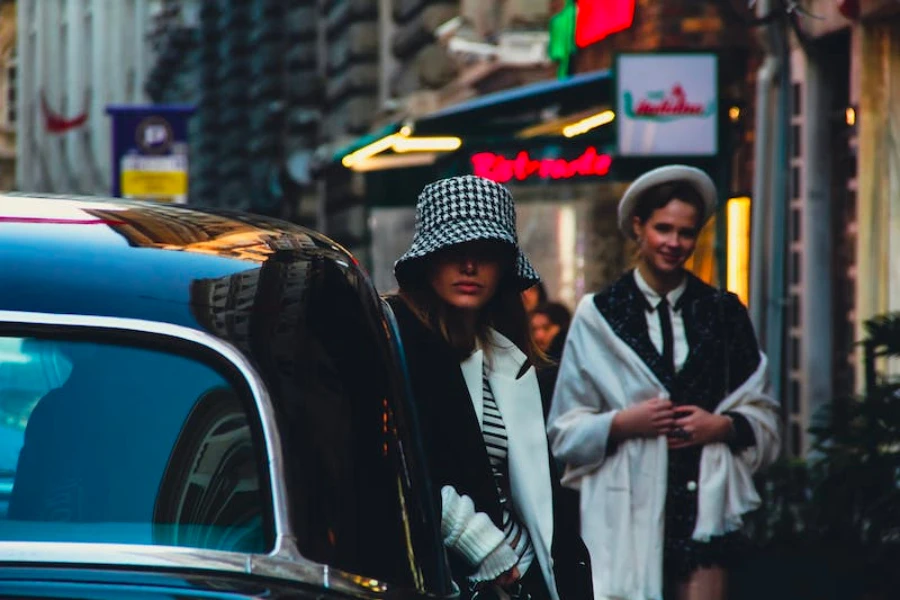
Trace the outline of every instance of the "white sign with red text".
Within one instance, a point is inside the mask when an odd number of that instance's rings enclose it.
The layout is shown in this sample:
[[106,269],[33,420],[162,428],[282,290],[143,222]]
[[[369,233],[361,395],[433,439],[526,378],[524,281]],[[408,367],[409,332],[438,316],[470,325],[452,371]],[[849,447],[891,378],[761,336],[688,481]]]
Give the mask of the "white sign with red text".
[[712,54],[650,54],[620,54],[616,61],[616,112],[618,139],[618,153],[622,156],[710,156],[718,153],[718,94],[717,57]]

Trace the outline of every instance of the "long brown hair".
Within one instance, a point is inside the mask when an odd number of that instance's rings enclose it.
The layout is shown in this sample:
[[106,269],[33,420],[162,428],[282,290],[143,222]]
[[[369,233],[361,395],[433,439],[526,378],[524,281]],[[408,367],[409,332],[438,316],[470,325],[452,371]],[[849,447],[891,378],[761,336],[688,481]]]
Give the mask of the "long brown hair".
[[530,332],[530,324],[512,267],[504,269],[501,281],[494,296],[479,312],[474,335],[468,337],[466,328],[461,325],[459,313],[442,300],[432,287],[428,278],[430,257],[423,257],[417,266],[415,276],[407,278],[401,285],[398,295],[410,308],[424,325],[439,335],[454,351],[459,360],[463,360],[471,354],[479,343],[489,357],[491,350],[491,341],[488,329],[492,328],[513,342],[527,357],[530,363],[537,366],[546,366],[550,361],[536,345]]

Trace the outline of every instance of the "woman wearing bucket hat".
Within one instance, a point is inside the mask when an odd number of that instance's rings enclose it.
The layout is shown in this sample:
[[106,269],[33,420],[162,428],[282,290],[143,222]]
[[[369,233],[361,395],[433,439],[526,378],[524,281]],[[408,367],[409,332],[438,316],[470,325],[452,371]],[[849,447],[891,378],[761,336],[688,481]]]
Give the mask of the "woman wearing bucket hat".
[[592,597],[589,559],[572,516],[556,510],[560,488],[549,453],[535,368],[540,353],[532,342],[520,293],[540,280],[518,245],[513,200],[507,188],[487,179],[465,176],[441,180],[425,187],[418,200],[413,246],[394,264],[400,292],[389,300],[398,322],[420,418],[427,459],[441,497],[442,531],[452,572],[465,598],[518,598],[536,600],[574,600]]
[[570,327],[551,408],[548,430],[554,455],[566,465],[563,483],[581,491],[581,533],[591,552],[595,599],[722,599],[726,597],[726,568],[740,556],[742,515],[760,505],[751,474],[776,459],[780,447],[777,404],[764,393],[767,366],[745,309],[735,295],[711,288],[683,268],[694,249],[700,229],[716,208],[716,188],[703,170],[673,164],[650,171],[631,183],[618,206],[621,233],[637,243],[637,266],[605,290],[581,300]]

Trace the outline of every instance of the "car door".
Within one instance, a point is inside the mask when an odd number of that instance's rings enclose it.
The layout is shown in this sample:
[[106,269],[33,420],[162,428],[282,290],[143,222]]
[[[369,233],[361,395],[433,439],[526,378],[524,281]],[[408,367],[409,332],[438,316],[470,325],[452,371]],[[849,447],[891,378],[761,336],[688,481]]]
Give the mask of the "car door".
[[[0,532],[0,564],[40,563],[88,567],[109,566],[168,572],[186,570],[251,575],[278,579],[343,597],[453,597],[455,592],[435,595],[409,581],[374,577],[369,564],[392,574],[390,563],[409,564],[408,546],[365,535],[379,515],[398,516],[372,501],[382,493],[378,488],[355,502],[369,511],[357,539],[367,559],[348,563],[315,554],[299,542],[289,515],[311,499],[309,489],[288,490],[285,465],[297,459],[285,454],[283,414],[275,409],[267,386],[244,354],[218,338],[196,330],[168,324],[129,319],[0,311]],[[378,468],[388,475],[382,483],[396,487],[403,472],[390,474],[393,457]],[[411,524],[400,519],[398,536],[408,538]]]

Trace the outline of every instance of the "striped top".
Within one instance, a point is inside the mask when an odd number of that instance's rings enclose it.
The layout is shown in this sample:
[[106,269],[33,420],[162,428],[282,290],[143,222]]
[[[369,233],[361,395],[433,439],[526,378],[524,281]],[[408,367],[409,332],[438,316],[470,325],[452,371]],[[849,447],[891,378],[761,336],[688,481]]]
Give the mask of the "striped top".
[[506,543],[519,555],[518,569],[523,576],[535,557],[534,549],[526,528],[522,526],[515,514],[510,499],[510,488],[508,472],[508,449],[506,429],[504,422],[491,390],[486,368],[483,372],[483,416],[482,431],[499,496],[502,511],[503,529]]

